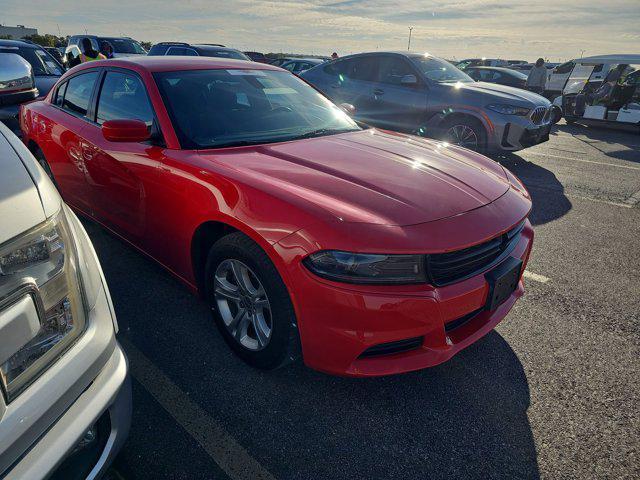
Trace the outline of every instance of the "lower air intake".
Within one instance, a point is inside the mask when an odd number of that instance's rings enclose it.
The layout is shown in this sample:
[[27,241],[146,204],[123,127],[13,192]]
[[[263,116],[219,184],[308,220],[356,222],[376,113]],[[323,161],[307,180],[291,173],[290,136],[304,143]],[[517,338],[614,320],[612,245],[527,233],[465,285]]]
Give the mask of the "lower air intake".
[[423,342],[423,337],[412,338],[391,342],[376,345],[369,348],[362,353],[359,358],[365,358],[389,355],[400,353],[420,348]]

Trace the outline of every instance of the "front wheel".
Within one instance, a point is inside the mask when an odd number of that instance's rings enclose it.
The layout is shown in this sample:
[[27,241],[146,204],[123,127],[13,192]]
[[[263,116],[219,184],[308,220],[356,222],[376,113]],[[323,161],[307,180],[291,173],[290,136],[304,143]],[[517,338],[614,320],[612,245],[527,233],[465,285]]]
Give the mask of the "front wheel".
[[459,118],[445,121],[441,128],[441,139],[451,144],[480,152],[486,150],[486,136],[484,128],[480,122],[470,118]]
[[264,251],[248,237],[239,232],[222,237],[212,247],[209,253],[205,269],[207,298],[212,309],[217,326],[226,342],[244,361],[255,367],[263,369],[274,369],[296,359],[299,353],[299,343],[295,313],[286,287],[275,267]]

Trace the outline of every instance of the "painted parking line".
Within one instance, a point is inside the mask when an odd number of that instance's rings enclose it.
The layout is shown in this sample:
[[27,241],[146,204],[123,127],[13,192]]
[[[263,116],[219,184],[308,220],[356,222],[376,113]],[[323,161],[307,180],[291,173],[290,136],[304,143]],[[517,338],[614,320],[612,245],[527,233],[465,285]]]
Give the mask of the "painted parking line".
[[551,280],[548,277],[525,270],[523,276],[528,279],[531,280],[541,283],[545,284],[549,282]]
[[195,403],[176,385],[148,358],[129,341],[125,338],[119,338],[120,342],[124,347],[130,361],[130,370],[132,375],[173,418],[184,430],[188,432],[226,474],[233,480],[276,480],[273,476],[258,462],[231,436],[227,433],[220,423]]
[[525,152],[521,152],[521,156],[528,155],[535,155],[559,159],[575,161],[580,162],[600,165],[640,171],[640,167],[604,162],[600,162],[584,159],[579,158],[556,155],[541,152],[533,151],[529,151]]
[[632,195],[625,200],[625,203],[632,207],[640,203],[640,191],[637,191]]

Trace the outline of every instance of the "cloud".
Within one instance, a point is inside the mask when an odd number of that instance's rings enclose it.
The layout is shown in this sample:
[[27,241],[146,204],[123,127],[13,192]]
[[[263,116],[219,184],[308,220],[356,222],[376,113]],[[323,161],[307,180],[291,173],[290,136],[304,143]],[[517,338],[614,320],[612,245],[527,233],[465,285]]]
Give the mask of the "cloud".
[[412,47],[446,57],[491,56],[529,59],[542,56],[557,60],[577,56],[581,50],[594,54],[617,52],[638,38],[637,29],[640,18],[639,0],[611,0],[606,2],[591,0],[448,0],[366,0],[292,0],[162,1],[141,0],[119,1],[70,0],[52,3],[41,0],[1,0],[4,4],[2,21],[6,24],[25,24],[36,27],[42,33],[58,33],[58,27],[63,34],[89,33],[115,35],[123,34],[142,40],[154,41],[173,40],[219,42],[244,49],[309,53],[323,53],[337,51],[341,54],[365,50],[406,48],[409,26],[413,26]]

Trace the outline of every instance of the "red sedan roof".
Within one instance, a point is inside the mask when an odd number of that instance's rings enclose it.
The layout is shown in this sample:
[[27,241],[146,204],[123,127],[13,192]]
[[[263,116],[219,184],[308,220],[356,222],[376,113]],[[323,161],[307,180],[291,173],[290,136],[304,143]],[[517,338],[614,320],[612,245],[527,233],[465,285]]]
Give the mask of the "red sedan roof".
[[105,67],[109,66],[127,68],[138,71],[143,70],[151,72],[186,70],[219,69],[242,69],[265,70],[280,70],[279,68],[271,65],[249,61],[228,59],[213,57],[171,56],[131,56],[85,63],[78,66],[79,69],[94,67]]

